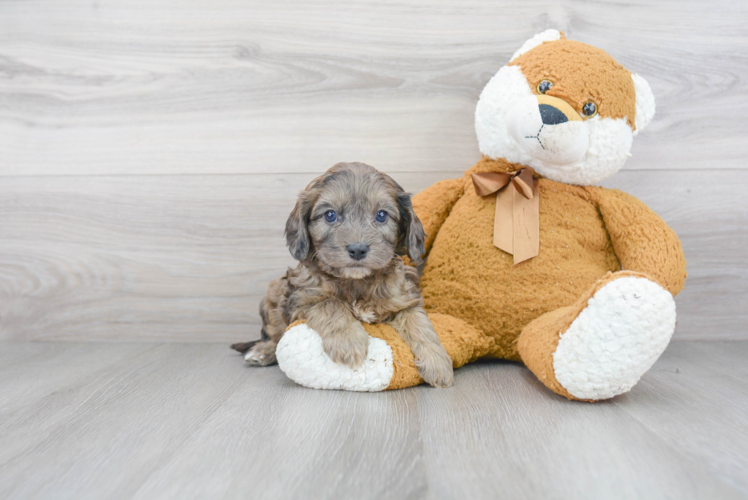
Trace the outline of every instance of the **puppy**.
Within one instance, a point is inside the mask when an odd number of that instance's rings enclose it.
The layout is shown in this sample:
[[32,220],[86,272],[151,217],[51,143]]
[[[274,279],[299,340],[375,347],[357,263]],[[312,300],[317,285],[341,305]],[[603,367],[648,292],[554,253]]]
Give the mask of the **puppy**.
[[333,361],[355,368],[361,366],[367,356],[368,336],[361,323],[389,323],[412,349],[419,374],[431,386],[448,387],[454,383],[452,362],[440,342],[424,309],[416,269],[403,263],[399,255],[407,254],[414,263],[419,264],[424,250],[425,234],[421,223],[413,210],[410,196],[390,177],[363,163],[339,163],[310,183],[300,196],[286,224],[285,234],[290,252],[299,264],[269,286],[267,295],[259,305],[263,324],[261,341],[232,345],[235,350],[246,353],[245,359],[252,365],[264,366],[276,363],[275,348],[290,323],[302,319],[321,336],[324,350]]

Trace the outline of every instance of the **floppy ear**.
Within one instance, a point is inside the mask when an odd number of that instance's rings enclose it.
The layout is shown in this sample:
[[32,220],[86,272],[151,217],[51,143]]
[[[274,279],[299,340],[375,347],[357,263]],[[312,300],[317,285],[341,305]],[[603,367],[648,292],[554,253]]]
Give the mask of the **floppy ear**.
[[286,222],[285,233],[288,248],[291,254],[296,260],[303,261],[310,255],[311,249],[311,240],[307,226],[310,216],[311,209],[313,205],[309,191],[303,191],[300,194],[295,206]]
[[413,209],[410,194],[402,192],[397,194],[397,198],[400,215],[400,248],[406,250],[408,256],[413,263],[417,265],[421,264],[423,261],[421,257],[425,252],[425,233],[421,222],[418,218]]

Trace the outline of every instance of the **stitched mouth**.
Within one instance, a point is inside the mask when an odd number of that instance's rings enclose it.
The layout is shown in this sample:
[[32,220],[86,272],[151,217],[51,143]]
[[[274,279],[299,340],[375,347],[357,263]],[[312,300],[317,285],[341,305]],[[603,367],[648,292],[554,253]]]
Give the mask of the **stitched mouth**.
[[525,136],[526,139],[537,139],[537,140],[541,146],[541,148],[545,150],[546,149],[540,138],[540,135],[545,125],[546,124],[542,124],[536,135],[532,136]]

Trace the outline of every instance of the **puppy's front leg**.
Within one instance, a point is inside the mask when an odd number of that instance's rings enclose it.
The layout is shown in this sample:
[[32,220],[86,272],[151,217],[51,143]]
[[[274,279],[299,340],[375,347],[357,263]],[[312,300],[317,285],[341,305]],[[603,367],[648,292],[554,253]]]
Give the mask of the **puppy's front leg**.
[[435,387],[449,387],[453,385],[453,362],[442,345],[424,309],[419,306],[399,311],[389,323],[396,330],[411,349],[415,357],[415,362],[418,372],[427,383]]
[[361,324],[344,304],[335,298],[329,298],[321,302],[311,306],[305,315],[308,325],[318,333],[322,340],[323,349],[334,362],[356,368],[362,365],[367,355],[369,337]]

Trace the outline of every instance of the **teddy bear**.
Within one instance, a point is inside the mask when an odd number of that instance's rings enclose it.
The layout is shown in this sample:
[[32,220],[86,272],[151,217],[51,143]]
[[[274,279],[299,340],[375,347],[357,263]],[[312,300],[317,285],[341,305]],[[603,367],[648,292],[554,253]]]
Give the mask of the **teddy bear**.
[[[654,95],[645,79],[627,70],[603,50],[566,38],[562,32],[550,29],[527,40],[482,90],[475,114],[475,127],[482,158],[460,178],[438,182],[412,198],[427,235],[425,261],[421,281],[425,307],[441,341],[457,368],[480,358],[499,358],[522,362],[548,389],[571,400],[600,401],[628,392],[659,357],[670,341],[676,322],[674,297],[684,286],[687,266],[678,236],[651,209],[629,194],[597,186],[618,171],[629,156],[633,138],[649,124],[655,113]],[[377,391],[404,388],[422,383],[413,354],[392,328],[384,324],[364,325],[370,337],[368,355],[364,365],[356,369],[336,364],[324,354],[319,336],[304,323],[291,324],[277,348],[278,365],[295,382],[311,388]]]

